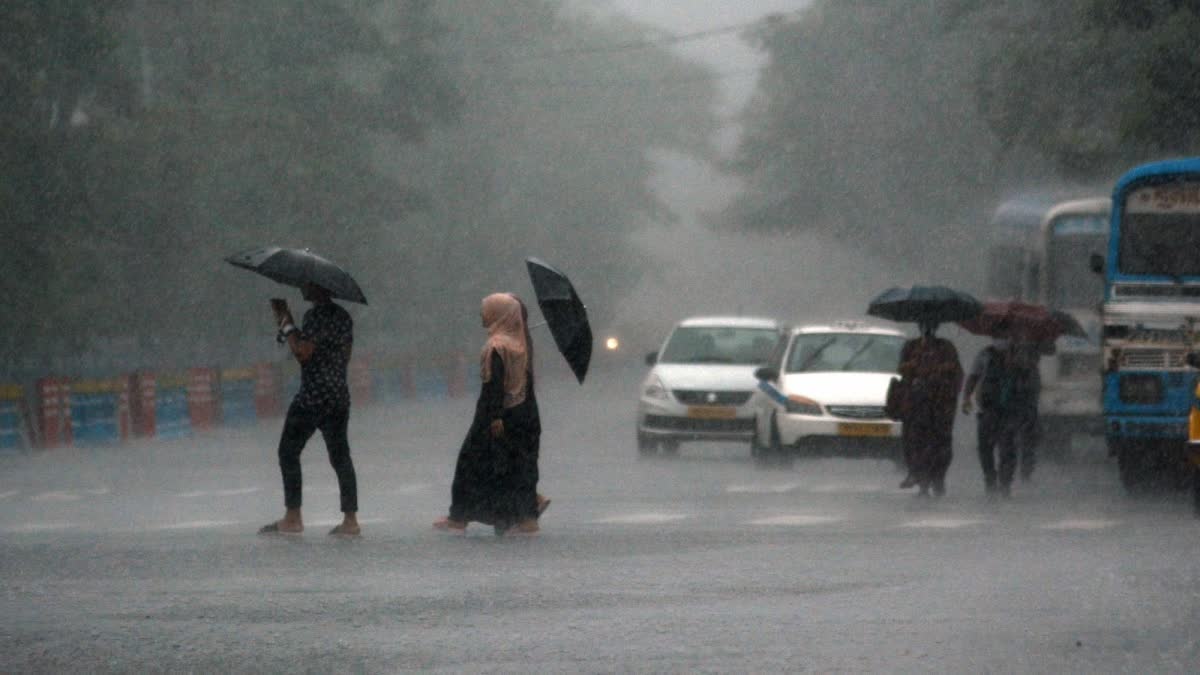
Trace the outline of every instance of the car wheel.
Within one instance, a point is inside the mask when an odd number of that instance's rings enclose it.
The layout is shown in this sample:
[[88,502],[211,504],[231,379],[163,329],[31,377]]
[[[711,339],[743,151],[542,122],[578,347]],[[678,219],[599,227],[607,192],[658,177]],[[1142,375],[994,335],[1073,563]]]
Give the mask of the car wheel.
[[637,447],[639,456],[644,457],[654,455],[657,449],[658,443],[644,434],[638,432],[637,437]]

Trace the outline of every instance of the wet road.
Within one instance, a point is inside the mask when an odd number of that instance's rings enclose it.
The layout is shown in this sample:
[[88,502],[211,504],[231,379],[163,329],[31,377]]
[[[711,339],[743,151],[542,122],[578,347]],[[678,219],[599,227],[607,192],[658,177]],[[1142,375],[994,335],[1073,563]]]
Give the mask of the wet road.
[[336,486],[319,439],[304,454],[307,532],[300,538],[261,538],[253,531],[282,511],[274,452],[279,423],[178,441],[0,458],[0,671],[333,671],[664,672],[881,671],[1194,672],[1200,662],[1200,528],[1182,494],[1129,501],[1117,485],[1114,468],[1096,448],[1079,447],[1075,463],[1042,465],[1032,485],[1019,485],[1011,502],[984,500],[967,422],[960,425],[947,498],[929,503],[895,488],[901,476],[886,461],[808,460],[775,472],[756,469],[737,445],[686,447],[680,459],[638,460],[632,445],[634,377],[601,372],[584,388],[544,381],[542,491],[555,498],[538,537],[499,539],[482,526],[461,538],[433,533],[428,524],[446,508],[455,451],[471,414],[472,400],[356,410],[350,432],[359,474],[364,536],[358,541],[334,540],[323,533],[336,522]]

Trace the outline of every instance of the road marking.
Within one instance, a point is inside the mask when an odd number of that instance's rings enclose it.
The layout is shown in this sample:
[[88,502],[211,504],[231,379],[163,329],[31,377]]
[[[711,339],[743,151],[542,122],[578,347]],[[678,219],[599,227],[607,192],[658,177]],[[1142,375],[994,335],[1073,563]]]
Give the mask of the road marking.
[[933,517],[904,522],[901,527],[916,528],[953,529],[984,523],[984,519],[968,518]]
[[150,527],[149,530],[199,529],[224,527],[243,524],[247,524],[246,521],[228,521],[206,520],[196,520],[194,521],[186,521]]
[[1116,525],[1118,521],[1102,519],[1065,519],[1058,521],[1042,525],[1042,529],[1063,531],[1066,530],[1073,530],[1094,531],[1108,528]]
[[261,487],[248,487],[244,488],[239,488],[215,490],[198,490],[175,494],[176,497],[189,499],[210,496],[224,497],[251,494],[259,491]]
[[824,524],[843,521],[845,518],[838,516],[819,515],[809,514],[788,514],[767,517],[748,521],[746,524],[762,526],[803,526]]
[[876,493],[885,491],[886,487],[878,484],[846,483],[838,483],[834,482],[812,486],[807,490],[814,493],[832,493],[859,494]]
[[34,501],[56,501],[60,502],[77,501],[83,498],[79,495],[63,491],[51,491],[36,495],[31,498]]
[[7,490],[9,491],[0,492],[0,499],[6,499],[20,494],[20,490]]
[[690,516],[683,514],[676,514],[666,513],[651,512],[647,513],[639,513],[610,516],[590,521],[595,524],[659,524],[680,521],[688,518]]
[[27,533],[68,529],[78,527],[77,523],[67,522],[36,522],[32,523],[27,523],[7,528],[4,531],[18,533]]
[[790,482],[779,484],[739,484],[731,485],[726,488],[726,493],[767,494],[777,494],[790,492],[799,488],[801,484],[798,482]]

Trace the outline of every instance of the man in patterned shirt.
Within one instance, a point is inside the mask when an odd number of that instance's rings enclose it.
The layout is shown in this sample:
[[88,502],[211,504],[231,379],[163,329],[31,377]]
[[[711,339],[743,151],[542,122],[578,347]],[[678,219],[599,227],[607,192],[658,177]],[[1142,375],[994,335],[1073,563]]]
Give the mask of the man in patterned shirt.
[[280,440],[278,452],[283,481],[286,513],[283,518],[262,528],[259,533],[297,534],[303,531],[301,512],[302,481],[300,455],[307,442],[318,429],[322,432],[332,466],[337,474],[343,522],[332,529],[330,535],[358,536],[356,476],[347,439],[350,400],[347,373],[353,342],[353,321],[346,310],[333,302],[329,290],[308,282],[302,287],[303,298],[314,306],[304,313],[302,326],[297,328],[285,301],[271,301],[281,338],[286,341],[293,355],[301,365],[301,385],[289,408]]

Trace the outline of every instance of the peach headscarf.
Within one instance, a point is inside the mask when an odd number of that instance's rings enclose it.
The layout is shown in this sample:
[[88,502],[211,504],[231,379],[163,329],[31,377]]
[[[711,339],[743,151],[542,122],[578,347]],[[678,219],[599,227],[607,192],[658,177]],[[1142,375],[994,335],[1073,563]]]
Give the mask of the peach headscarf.
[[485,297],[482,302],[482,318],[489,335],[481,353],[481,376],[483,383],[491,380],[491,357],[493,352],[498,353],[504,365],[504,408],[513,407],[525,401],[529,364],[529,350],[526,338],[527,333],[520,302],[510,293],[497,293]]

